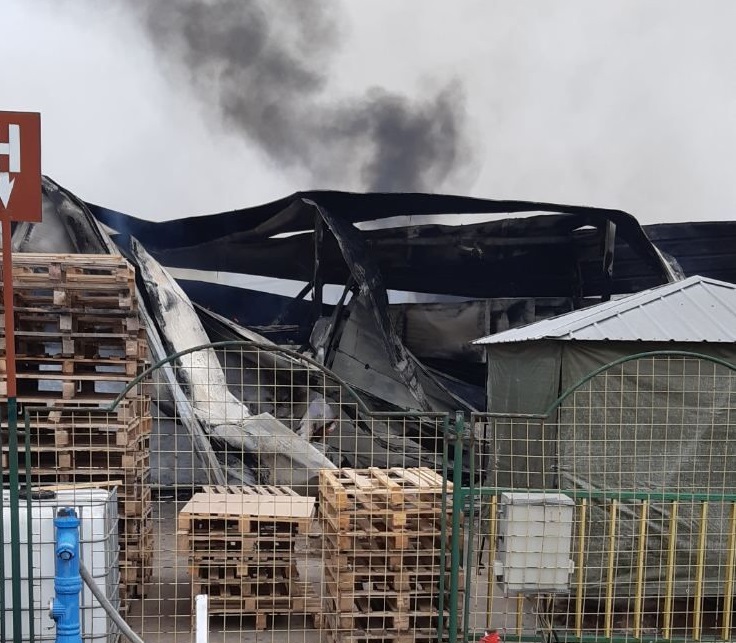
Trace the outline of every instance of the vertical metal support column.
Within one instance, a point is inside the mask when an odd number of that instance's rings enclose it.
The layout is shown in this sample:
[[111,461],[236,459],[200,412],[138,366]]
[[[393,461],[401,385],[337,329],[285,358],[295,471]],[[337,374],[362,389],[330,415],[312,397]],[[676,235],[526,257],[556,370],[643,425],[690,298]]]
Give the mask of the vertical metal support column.
[[583,608],[585,592],[585,556],[588,498],[583,498],[581,502],[579,513],[578,536],[578,542],[576,579],[575,616],[575,634],[579,639],[582,635],[583,625]]
[[700,528],[699,532],[697,556],[696,569],[696,580],[694,601],[694,608],[692,630],[692,639],[699,642],[702,638],[703,612],[703,597],[704,589],[706,550],[709,502],[704,501],[701,506]]
[[73,508],[61,508],[58,512],[54,522],[56,530],[56,541],[55,550],[56,572],[54,582],[56,596],[51,602],[50,610],[51,616],[56,623],[56,643],[82,643],[80,615],[80,595],[83,585],[80,571],[79,526],[80,522]]
[[604,629],[604,636],[611,639],[613,628],[613,615],[615,572],[616,546],[617,519],[618,513],[618,500],[614,498],[611,503],[609,521],[609,531],[607,539],[606,593],[605,598]]
[[463,452],[464,416],[462,412],[457,412],[455,420],[454,450],[453,457],[453,497],[452,520],[451,549],[451,568],[448,629],[449,641],[453,642],[457,641],[458,633],[458,619],[459,603],[458,596],[461,555],[460,550],[462,531],[462,525],[461,518],[463,502],[462,468]]
[[641,503],[641,510],[639,521],[639,529],[637,559],[635,604],[634,613],[634,638],[641,639],[643,621],[644,591],[644,578],[647,543],[647,525],[649,505],[646,500]]
[[475,467],[476,449],[475,430],[475,426],[471,418],[471,433],[469,447],[469,487],[468,532],[467,536],[468,542],[466,555],[465,574],[465,583],[463,609],[463,642],[468,643],[470,616],[471,582],[473,566],[475,531],[476,496],[475,479],[476,474]]
[[[2,251],[3,297],[5,332],[5,348],[8,408],[8,461],[10,492],[9,504],[11,548],[11,570],[12,578],[21,579],[21,557],[19,503],[19,473],[17,423],[17,398],[15,356],[15,344],[13,298],[13,283],[11,229],[10,217],[4,216],[2,220]],[[21,584],[16,582],[12,584],[13,605],[13,643],[20,643],[23,637],[22,619]],[[32,610],[32,605],[27,609]]]
[[[0,487],[0,569],[6,570],[5,554],[5,536],[4,517],[3,494],[3,489]],[[6,636],[5,585],[5,581],[3,578],[0,582],[0,641],[6,641]],[[2,436],[0,436],[0,448],[2,445]]]
[[497,532],[498,496],[494,494],[490,498],[488,538],[488,562],[487,585],[487,615],[486,626],[488,630],[493,629],[492,618],[494,607],[495,580],[493,567],[496,556]]
[[731,508],[729,524],[729,532],[726,569],[726,575],[723,598],[723,607],[722,630],[721,638],[725,641],[730,640],[730,635],[732,623],[732,619],[734,588],[734,565],[736,561],[736,503],[731,503]]
[[[17,397],[8,397],[8,406],[9,452],[8,450],[10,495],[9,500],[10,526],[11,558],[11,578],[21,580],[21,556],[20,527],[19,476],[17,422]],[[13,582],[12,587],[12,594],[13,608],[12,612],[13,634],[13,643],[21,643],[23,639],[22,625],[23,621],[22,586],[22,582]],[[32,611],[32,605],[27,608]]]
[[439,641],[443,640],[445,626],[443,617],[445,604],[447,600],[446,593],[447,562],[446,558],[447,528],[447,506],[448,484],[447,486],[449,451],[448,445],[449,437],[449,416],[443,419],[443,438],[442,442],[443,446],[442,471],[443,486],[441,504],[441,524],[442,544],[440,552],[440,564],[441,570],[439,582],[439,600],[438,611],[440,615],[437,631]]
[[673,619],[674,591],[675,564],[676,560],[678,512],[679,506],[678,501],[673,501],[671,507],[669,527],[666,575],[664,612],[663,637],[665,640],[671,638]]

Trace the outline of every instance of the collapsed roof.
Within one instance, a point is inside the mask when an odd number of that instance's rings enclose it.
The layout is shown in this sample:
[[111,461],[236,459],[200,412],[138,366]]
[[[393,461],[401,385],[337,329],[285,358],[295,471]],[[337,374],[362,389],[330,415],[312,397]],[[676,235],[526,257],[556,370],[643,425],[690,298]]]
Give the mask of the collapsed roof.
[[[164,288],[195,303],[200,326],[210,339],[268,339],[294,347],[320,361],[359,391],[374,410],[452,411],[481,409],[485,407],[483,350],[469,344],[477,337],[673,281],[681,275],[676,262],[658,250],[634,217],[624,211],[545,203],[492,200],[429,194],[353,194],[329,191],[304,192],[258,207],[162,222],[149,222],[85,202],[45,177],[43,224],[17,224],[13,240],[15,249],[40,252],[114,252],[116,245],[148,279],[138,285],[146,304],[149,332],[160,356],[182,348],[182,337],[172,332],[156,288]],[[171,392],[173,404],[188,404],[185,387]]]

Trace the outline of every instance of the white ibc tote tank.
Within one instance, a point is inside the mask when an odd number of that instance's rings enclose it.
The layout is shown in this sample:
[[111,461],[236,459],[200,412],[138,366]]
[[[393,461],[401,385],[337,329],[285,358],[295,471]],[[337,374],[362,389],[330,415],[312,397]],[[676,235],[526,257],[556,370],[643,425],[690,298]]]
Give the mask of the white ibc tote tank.
[[[82,561],[106,596],[115,607],[119,607],[119,571],[117,494],[115,490],[89,489],[78,489],[34,494],[31,519],[33,550],[33,595],[34,641],[55,641],[55,623],[49,616],[48,604],[54,596],[55,554],[55,531],[53,521],[59,507],[74,507],[80,520],[80,553]],[[81,599],[81,619],[82,638],[84,642],[113,643],[117,640],[117,629],[85,584]],[[21,492],[20,507],[21,574],[21,601],[23,612],[23,641],[30,641],[29,620],[32,616],[28,604],[28,510],[24,492]],[[5,578],[5,618],[6,638],[13,639],[11,559],[9,491],[3,490],[3,527]]]

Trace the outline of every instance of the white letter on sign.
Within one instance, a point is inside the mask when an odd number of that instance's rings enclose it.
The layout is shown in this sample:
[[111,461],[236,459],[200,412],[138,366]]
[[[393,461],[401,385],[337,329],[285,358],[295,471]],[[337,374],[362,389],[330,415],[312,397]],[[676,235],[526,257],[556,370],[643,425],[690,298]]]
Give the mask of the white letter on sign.
[[19,173],[21,160],[20,135],[20,126],[16,124],[10,124],[8,128],[8,143],[0,143],[0,156],[5,155],[9,157],[9,173]]
[[21,165],[20,130],[20,126],[16,124],[10,124],[8,127],[8,143],[0,143],[0,156],[4,155],[9,157],[9,172],[0,172],[0,200],[5,208],[7,207],[14,184],[14,179],[10,179],[10,173],[19,173]]

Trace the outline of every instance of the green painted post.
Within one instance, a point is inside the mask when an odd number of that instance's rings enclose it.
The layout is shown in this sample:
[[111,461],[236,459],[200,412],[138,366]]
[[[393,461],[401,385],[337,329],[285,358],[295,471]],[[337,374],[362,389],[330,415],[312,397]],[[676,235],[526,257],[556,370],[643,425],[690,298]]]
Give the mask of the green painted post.
[[463,451],[464,417],[463,412],[457,412],[455,422],[455,434],[454,438],[455,447],[453,457],[453,502],[451,548],[451,566],[448,633],[450,643],[456,643],[458,634],[458,593],[460,566],[460,548],[462,501],[462,473]]
[[[5,535],[4,516],[3,489],[0,488],[0,569],[6,570],[5,553]],[[5,599],[5,578],[0,579],[0,641],[6,641]],[[2,438],[0,435],[0,447],[2,444]]]
[[22,643],[23,638],[22,627],[21,574],[20,518],[19,513],[19,488],[17,418],[17,397],[8,397],[8,421],[9,435],[8,448],[10,495],[9,501],[10,517],[11,557],[11,568],[13,607],[12,619],[13,625],[13,643]]
[[463,615],[463,639],[464,643],[468,643],[469,620],[471,585],[471,578],[474,567],[473,562],[474,553],[475,503],[475,470],[476,446],[474,428],[474,424],[471,417],[471,432],[469,454],[469,465],[470,469],[469,490],[468,544],[467,548],[465,570],[465,589]]
[[438,607],[438,612],[440,616],[438,620],[437,635],[438,641],[442,641],[444,632],[444,611],[446,599],[445,595],[446,587],[446,554],[447,520],[447,484],[449,452],[448,451],[449,429],[449,417],[443,417],[442,434],[443,451],[442,458],[442,470],[443,486],[441,504],[441,538],[440,561],[439,596]]
[[[28,606],[34,606],[34,581],[33,558],[33,522],[32,518],[33,512],[32,468],[31,449],[31,439],[30,412],[26,409],[24,418],[25,470],[26,496],[27,520],[27,552]],[[29,618],[28,623],[28,641],[35,641],[35,618]]]

